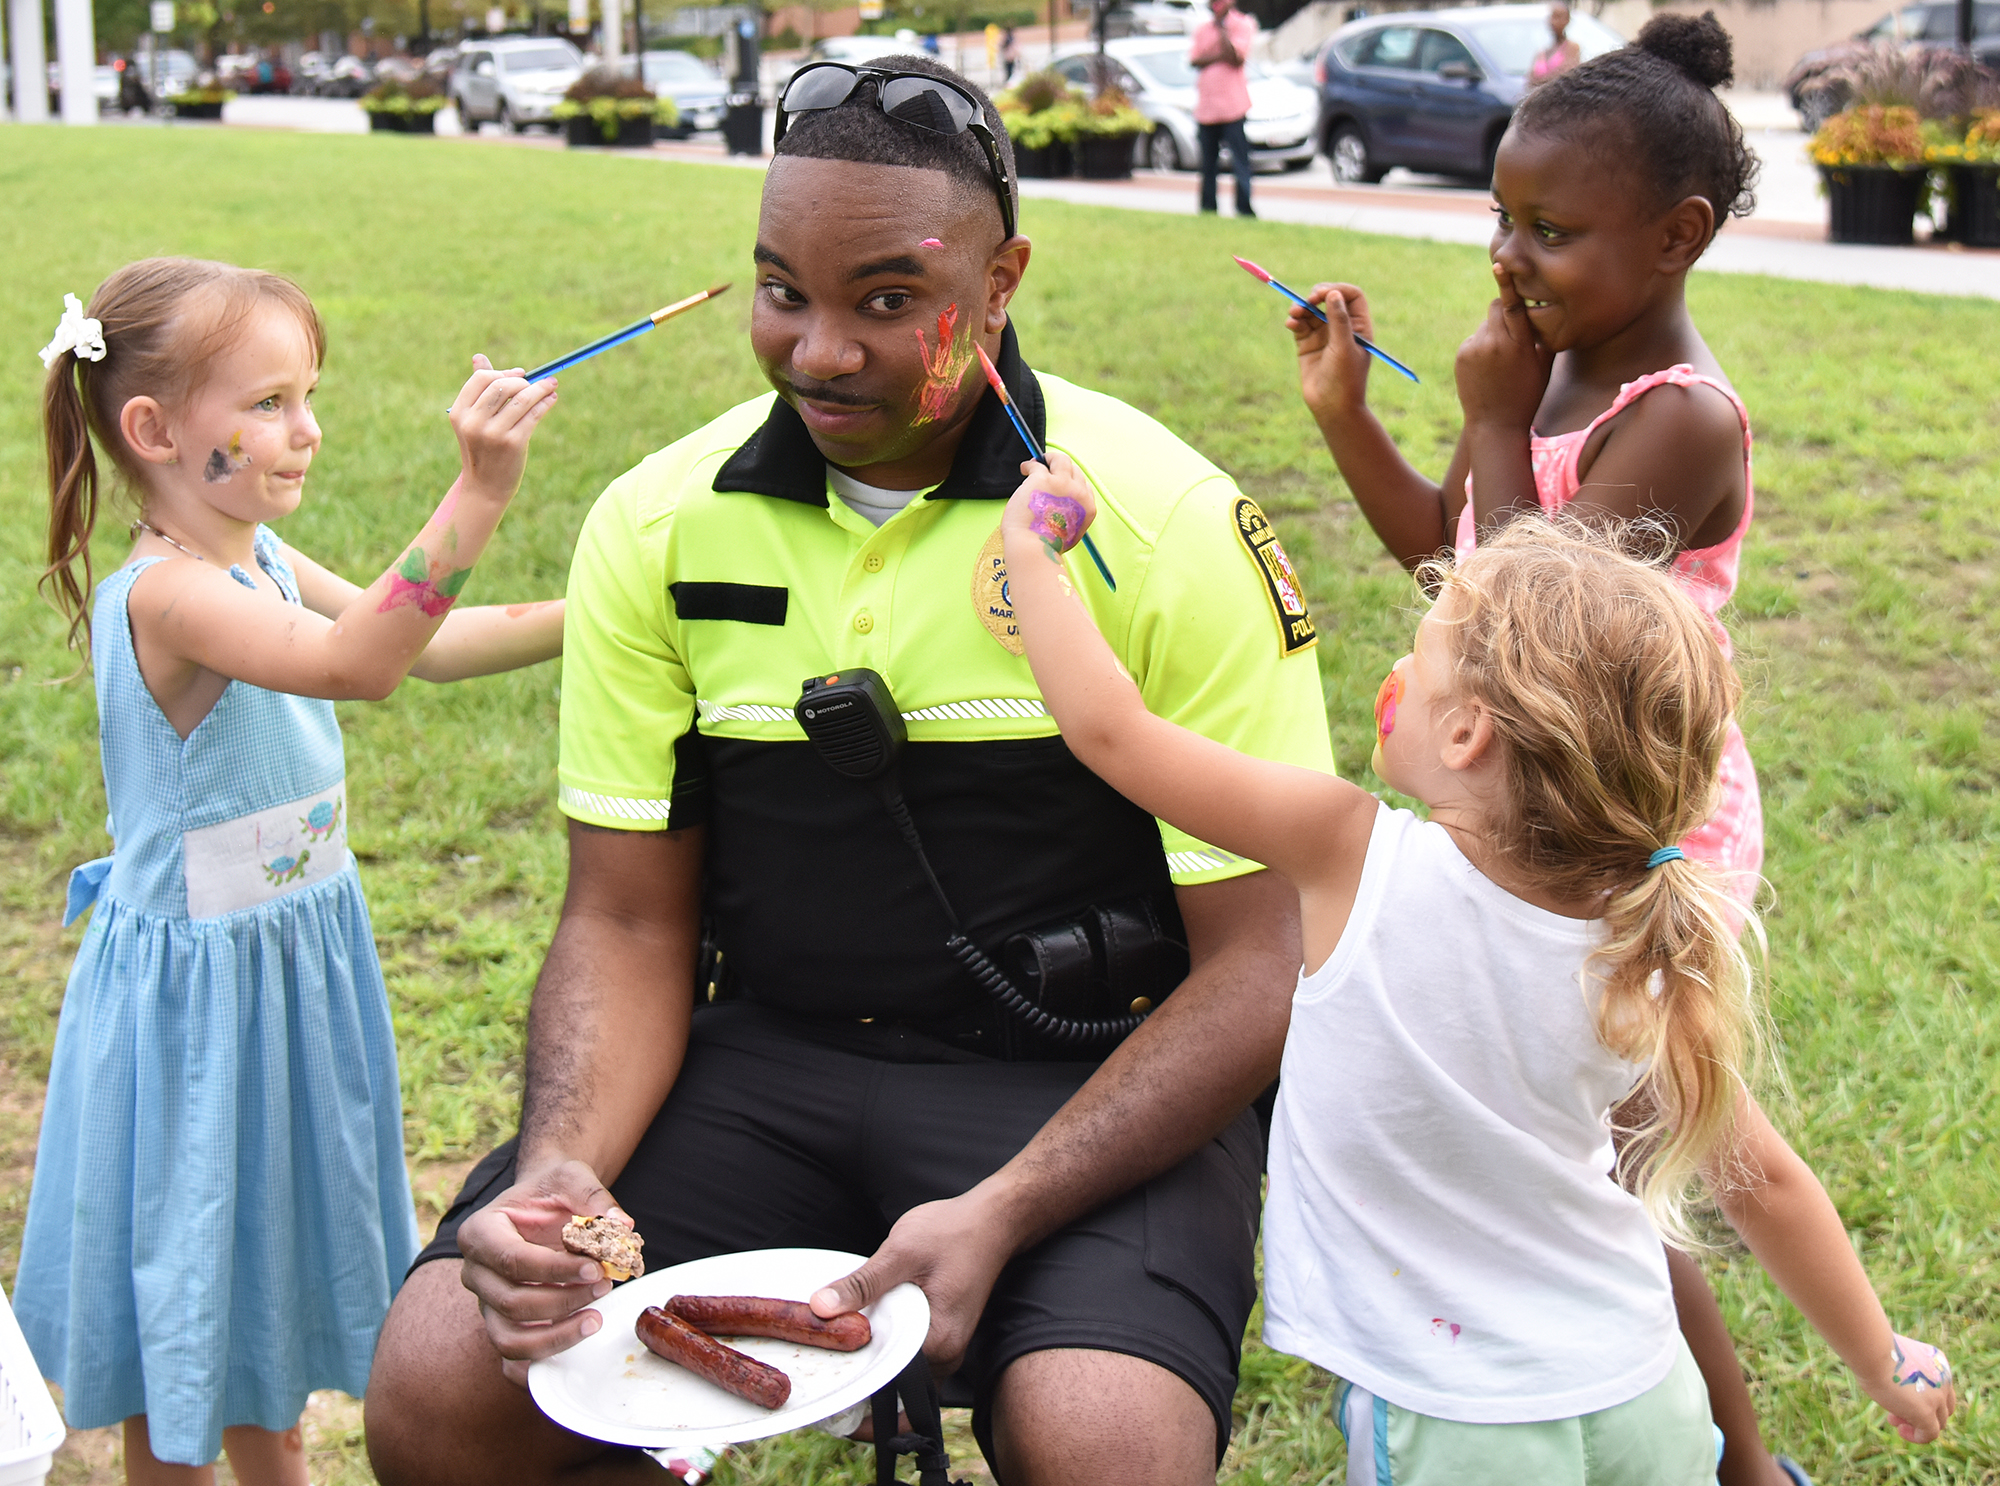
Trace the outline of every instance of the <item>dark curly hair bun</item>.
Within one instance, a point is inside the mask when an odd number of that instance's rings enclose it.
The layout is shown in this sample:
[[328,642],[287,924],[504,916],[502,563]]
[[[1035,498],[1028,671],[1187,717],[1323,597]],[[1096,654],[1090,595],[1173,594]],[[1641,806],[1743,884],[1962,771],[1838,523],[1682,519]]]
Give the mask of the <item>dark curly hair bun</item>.
[[1662,211],[1693,194],[1709,201],[1718,227],[1731,216],[1747,216],[1754,208],[1759,161],[1746,144],[1741,127],[1713,91],[1733,78],[1732,43],[1712,11],[1699,17],[1659,14],[1644,25],[1637,42],[1567,69],[1527,94],[1518,106],[1508,133],[1574,139],[1580,147],[1636,169],[1652,209]]
[[1713,10],[1698,17],[1675,14],[1660,14],[1646,23],[1636,39],[1638,47],[1678,67],[1702,85],[1712,89],[1727,86],[1734,80],[1731,38],[1717,20]]

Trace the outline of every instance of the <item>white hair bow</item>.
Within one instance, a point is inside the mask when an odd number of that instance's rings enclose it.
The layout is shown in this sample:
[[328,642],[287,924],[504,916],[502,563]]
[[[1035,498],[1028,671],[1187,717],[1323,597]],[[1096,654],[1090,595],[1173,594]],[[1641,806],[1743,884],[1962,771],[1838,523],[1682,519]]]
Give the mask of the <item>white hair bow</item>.
[[65,351],[72,351],[80,360],[102,361],[107,353],[101,321],[83,316],[83,305],[74,294],[64,294],[65,308],[52,341],[39,352],[46,370]]

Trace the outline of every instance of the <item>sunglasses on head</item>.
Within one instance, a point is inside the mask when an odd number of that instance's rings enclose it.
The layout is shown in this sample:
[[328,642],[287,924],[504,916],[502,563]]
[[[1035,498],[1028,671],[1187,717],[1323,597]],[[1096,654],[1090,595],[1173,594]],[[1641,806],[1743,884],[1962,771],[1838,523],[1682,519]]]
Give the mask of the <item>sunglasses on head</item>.
[[779,100],[774,127],[774,146],[784,138],[792,114],[835,108],[847,101],[864,78],[877,80],[876,103],[887,116],[920,129],[946,136],[969,132],[979,141],[991,171],[1007,239],[1014,237],[1017,227],[1009,177],[994,135],[984,122],[980,104],[962,88],[930,74],[829,62],[807,64],[792,76]]

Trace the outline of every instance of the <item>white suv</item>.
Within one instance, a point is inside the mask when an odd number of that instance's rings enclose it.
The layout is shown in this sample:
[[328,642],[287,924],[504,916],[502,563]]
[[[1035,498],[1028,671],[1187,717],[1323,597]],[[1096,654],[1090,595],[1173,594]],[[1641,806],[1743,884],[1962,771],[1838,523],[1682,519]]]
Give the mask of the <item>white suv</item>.
[[509,37],[463,43],[448,87],[463,125],[470,130],[489,119],[517,132],[530,123],[549,123],[551,111],[583,71],[583,59],[576,47],[562,37]]

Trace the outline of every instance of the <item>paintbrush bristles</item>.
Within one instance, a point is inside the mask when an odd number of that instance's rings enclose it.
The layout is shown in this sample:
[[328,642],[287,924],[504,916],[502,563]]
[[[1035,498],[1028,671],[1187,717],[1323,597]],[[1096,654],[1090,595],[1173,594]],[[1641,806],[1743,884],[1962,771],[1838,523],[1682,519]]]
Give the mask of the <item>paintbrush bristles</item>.
[[665,320],[721,294],[733,286],[729,283],[722,283],[669,305],[655,312],[649,317],[653,324],[657,325]]
[[1006,406],[1013,407],[1012,400],[996,367],[984,349],[975,342],[975,349],[987,380]]

